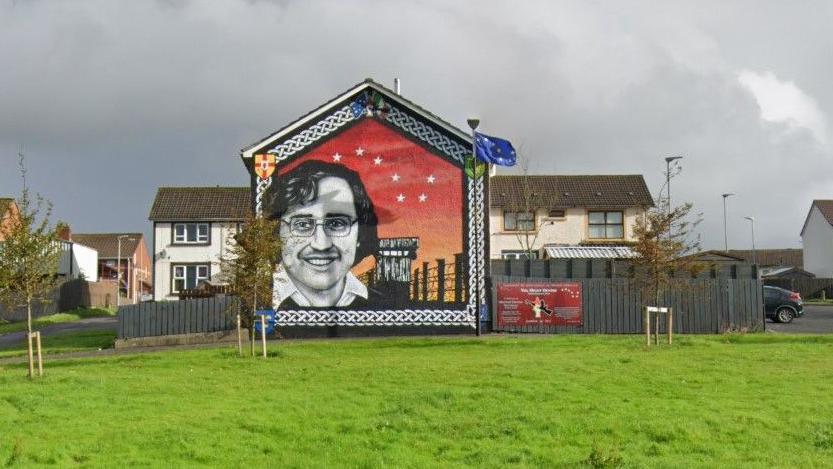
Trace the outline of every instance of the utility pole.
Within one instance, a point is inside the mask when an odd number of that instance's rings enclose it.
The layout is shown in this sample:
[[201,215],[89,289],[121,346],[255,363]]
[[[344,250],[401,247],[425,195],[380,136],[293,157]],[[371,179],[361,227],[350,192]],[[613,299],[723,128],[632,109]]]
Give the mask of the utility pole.
[[670,216],[671,208],[671,193],[670,182],[671,178],[670,171],[670,167],[672,162],[683,158],[682,156],[674,156],[665,158],[666,164],[666,177],[667,197],[667,201],[668,205],[667,212]]
[[726,201],[728,197],[736,195],[733,193],[722,193],[723,200],[723,204],[724,226],[724,251],[728,253],[728,245],[727,224],[727,210]]

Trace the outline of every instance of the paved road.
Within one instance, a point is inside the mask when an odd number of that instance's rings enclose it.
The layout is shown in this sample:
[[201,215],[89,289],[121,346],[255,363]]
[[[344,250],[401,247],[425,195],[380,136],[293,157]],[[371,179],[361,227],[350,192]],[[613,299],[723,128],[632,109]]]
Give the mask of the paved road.
[[[75,322],[50,325],[40,329],[42,337],[48,337],[69,332],[73,332],[111,330],[116,333],[118,323],[116,317],[97,317],[95,318],[88,318]],[[26,337],[25,332],[16,332],[3,335],[0,335],[0,348],[6,348],[20,343],[24,343]]]
[[775,323],[768,320],[766,326],[767,332],[784,333],[808,333],[829,334],[833,334],[833,306],[804,305],[804,316],[794,319],[792,323],[786,324]]

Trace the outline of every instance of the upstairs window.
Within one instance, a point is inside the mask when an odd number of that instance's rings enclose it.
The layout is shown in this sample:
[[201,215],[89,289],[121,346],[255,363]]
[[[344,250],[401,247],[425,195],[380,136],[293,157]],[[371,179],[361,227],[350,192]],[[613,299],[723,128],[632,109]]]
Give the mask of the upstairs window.
[[592,211],[588,213],[588,236],[592,239],[620,239],[624,238],[623,214],[619,211]]
[[209,223],[178,223],[174,225],[174,238],[173,240],[175,244],[208,244],[209,240]]
[[533,212],[517,211],[504,211],[504,231],[534,231],[536,226],[535,220],[535,216]]

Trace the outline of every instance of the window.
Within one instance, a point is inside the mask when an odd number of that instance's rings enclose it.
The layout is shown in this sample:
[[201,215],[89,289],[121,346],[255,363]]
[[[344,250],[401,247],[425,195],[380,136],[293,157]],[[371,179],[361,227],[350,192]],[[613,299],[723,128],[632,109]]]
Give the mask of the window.
[[549,211],[549,215],[547,215],[551,218],[564,218],[565,216],[565,211],[563,210],[558,210],[554,209]]
[[172,293],[177,293],[184,289],[191,289],[196,288],[200,281],[209,279],[209,265],[173,265],[172,269],[173,273],[172,278]]
[[623,217],[622,212],[615,211],[605,212],[600,211],[588,213],[589,238],[598,239],[620,239],[624,238],[624,234]]
[[504,231],[534,231],[536,226],[535,220],[535,216],[533,212],[524,212],[504,211]]
[[538,251],[534,251],[530,252],[523,250],[501,250],[501,259],[528,259],[526,258],[534,259],[539,259]]
[[176,244],[205,244],[209,243],[209,223],[178,223],[174,225],[174,231],[173,242]]

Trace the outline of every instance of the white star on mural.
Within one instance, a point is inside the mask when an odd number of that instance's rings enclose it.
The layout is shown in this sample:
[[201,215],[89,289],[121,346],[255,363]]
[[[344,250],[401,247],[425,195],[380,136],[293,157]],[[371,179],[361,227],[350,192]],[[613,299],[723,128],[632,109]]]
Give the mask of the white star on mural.
[[382,156],[377,156],[373,161],[376,166],[380,166],[383,160],[381,157]]
[[332,157],[335,162],[339,162],[343,156],[338,153],[335,153]]
[[359,147],[355,150],[355,154],[358,156],[362,156],[365,150],[361,147]]
[[427,195],[423,193],[418,197],[420,203],[421,202],[425,202],[427,199]]
[[405,198],[405,195],[401,193],[397,196],[397,202],[401,202],[400,203],[404,202]]
[[426,179],[428,184],[433,184],[436,178],[435,179],[434,175],[429,175]]
[[396,182],[400,180],[401,177],[397,174],[395,172],[395,174],[391,176],[392,181]]

